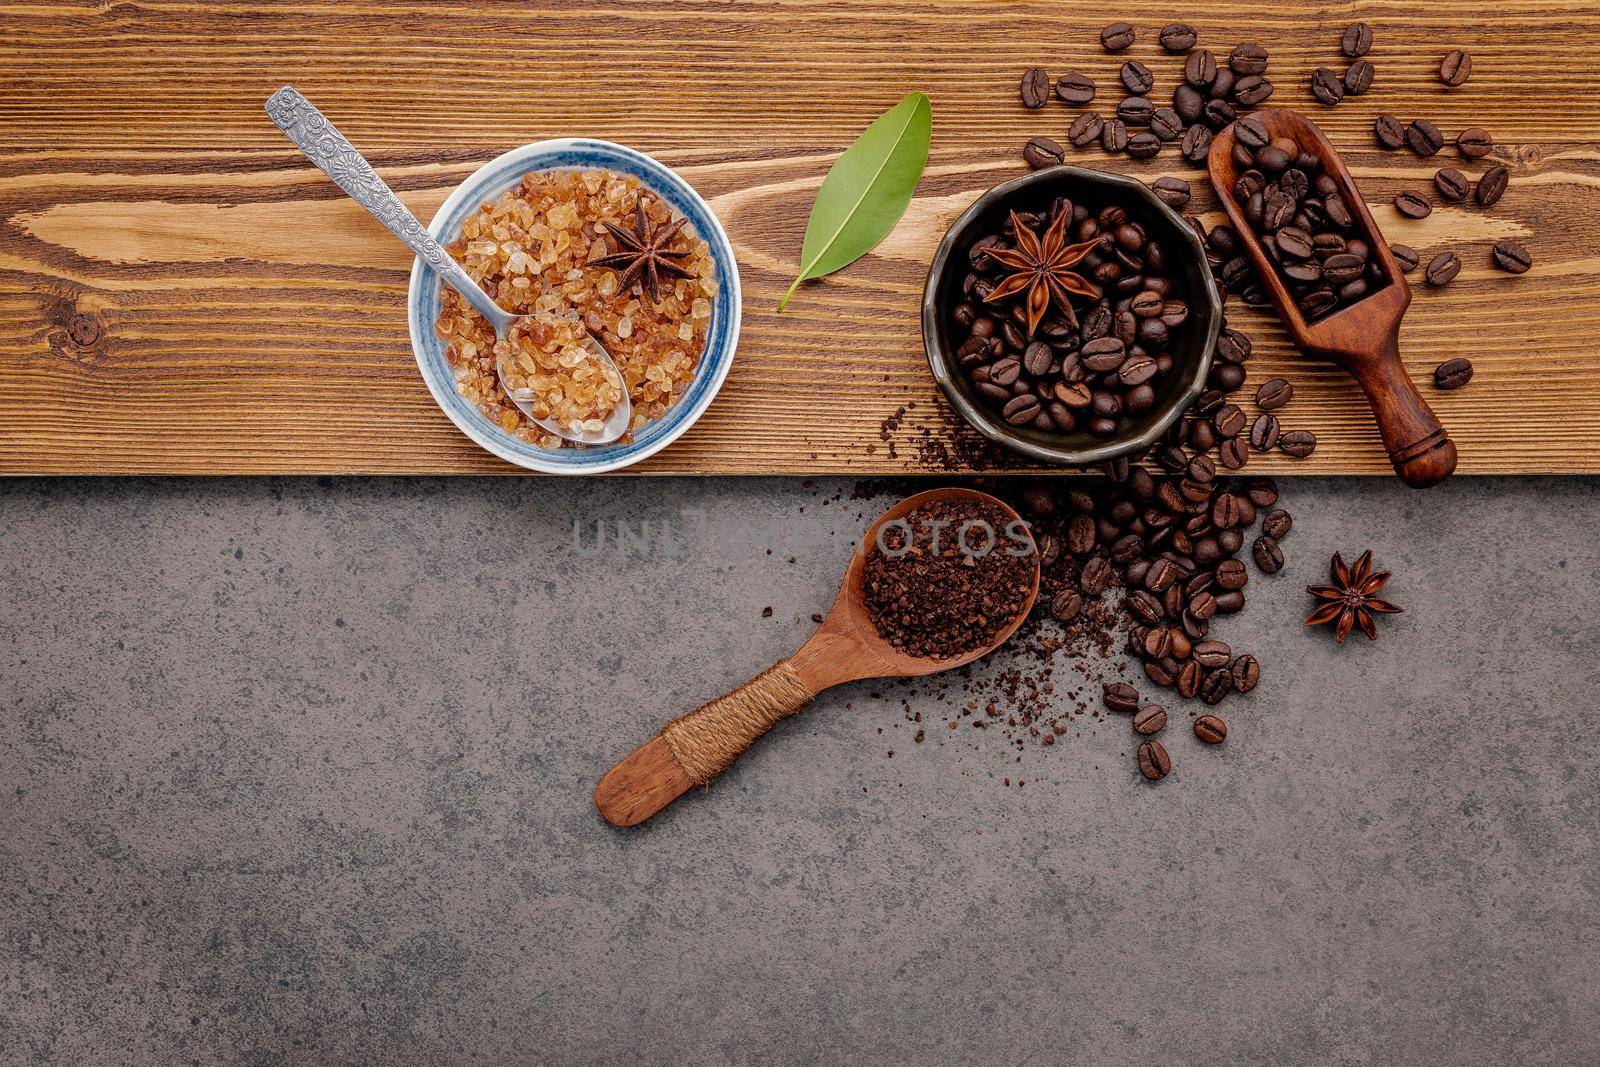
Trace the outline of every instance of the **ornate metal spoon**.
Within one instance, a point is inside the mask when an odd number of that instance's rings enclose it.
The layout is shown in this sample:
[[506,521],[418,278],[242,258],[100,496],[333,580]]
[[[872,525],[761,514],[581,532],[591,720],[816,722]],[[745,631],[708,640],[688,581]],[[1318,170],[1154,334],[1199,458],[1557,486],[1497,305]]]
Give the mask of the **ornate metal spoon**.
[[[499,307],[411,213],[348,140],[308,100],[290,86],[279,89],[265,104],[266,112],[292,142],[336,184],[397,236],[493,325],[498,340],[505,341],[514,324],[523,319],[534,321],[534,316],[515,316]],[[619,402],[599,432],[571,431],[554,420],[536,417],[531,407],[537,398],[526,390],[512,391],[501,378],[501,389],[528,418],[555,435],[584,444],[604,444],[615,440],[627,432],[631,418],[631,403],[625,387]],[[611,373],[619,373],[610,355],[592,336],[587,336],[590,349]]]

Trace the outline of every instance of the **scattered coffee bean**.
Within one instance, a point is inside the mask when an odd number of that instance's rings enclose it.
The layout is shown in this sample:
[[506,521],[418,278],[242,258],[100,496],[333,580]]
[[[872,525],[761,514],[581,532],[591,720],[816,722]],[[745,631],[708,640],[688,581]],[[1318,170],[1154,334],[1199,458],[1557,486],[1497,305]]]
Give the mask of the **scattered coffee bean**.
[[1102,129],[1101,140],[1103,149],[1108,152],[1123,152],[1126,148],[1128,137],[1125,123],[1119,118],[1114,117],[1105,121]]
[[1162,779],[1171,772],[1171,759],[1159,741],[1149,741],[1140,745],[1137,752],[1137,761],[1140,772],[1147,780],[1156,781]]
[[1125,683],[1111,683],[1103,686],[1103,703],[1109,711],[1124,713],[1134,713],[1139,707],[1139,694],[1134,687]]
[[1427,158],[1433,155],[1443,146],[1444,139],[1437,126],[1427,119],[1417,119],[1407,126],[1405,134],[1406,143],[1416,155]]
[[1046,71],[1038,66],[1025,71],[1021,79],[1020,92],[1022,104],[1029,109],[1038,109],[1044,107],[1049,98],[1050,88],[1050,80]]
[[1455,253],[1446,251],[1439,254],[1430,261],[1425,269],[1424,275],[1427,282],[1435,287],[1441,287],[1453,281],[1459,273],[1461,265],[1458,257]]
[[1268,536],[1261,536],[1255,541],[1252,547],[1252,553],[1259,569],[1265,573],[1272,574],[1276,573],[1282,568],[1284,561],[1283,552],[1275,539]]
[[1201,125],[1191,125],[1185,130],[1180,143],[1180,151],[1186,161],[1198,165],[1204,165],[1209,157],[1209,151],[1213,135],[1207,126]]
[[1432,203],[1426,197],[1414,192],[1406,191],[1395,196],[1393,202],[1396,209],[1402,216],[1412,219],[1424,219],[1432,213]]
[[1286,537],[1292,528],[1292,519],[1289,513],[1282,509],[1272,509],[1262,520],[1262,530],[1264,534],[1278,541]]
[[1145,130],[1129,136],[1126,150],[1128,155],[1132,158],[1140,160],[1150,159],[1159,154],[1163,140],[1154,133]]
[[1345,88],[1343,80],[1327,67],[1317,67],[1310,78],[1310,89],[1313,96],[1318,102],[1326,106],[1335,106],[1344,98]]
[[1439,68],[1439,80],[1448,87],[1458,87],[1466,83],[1472,72],[1472,59],[1465,51],[1457,49],[1449,52],[1442,61]]
[[1081,148],[1089,146],[1099,140],[1102,134],[1103,120],[1096,112],[1086,112],[1075,119],[1069,130],[1068,139],[1075,146]]
[[1074,72],[1070,72],[1057,79],[1055,86],[1055,93],[1063,102],[1073,105],[1082,105],[1091,102],[1096,94],[1096,83],[1086,76]]
[[1371,87],[1375,74],[1375,69],[1372,63],[1364,59],[1358,59],[1347,68],[1343,80],[1344,91],[1347,95],[1356,96],[1366,93]]
[[1242,694],[1252,691],[1258,684],[1260,672],[1259,664],[1255,657],[1247,653],[1238,657],[1233,663],[1230,671],[1233,690]]
[[1191,196],[1191,185],[1186,181],[1177,177],[1165,176],[1156,180],[1152,185],[1153,190],[1162,201],[1173,208],[1181,208],[1188,202]]
[[1250,446],[1245,437],[1239,436],[1224,441],[1218,448],[1218,454],[1223,464],[1227,469],[1236,471],[1242,469],[1248,462],[1251,450]]
[[1272,411],[1284,406],[1292,399],[1294,390],[1291,383],[1280,377],[1275,377],[1261,384],[1256,391],[1256,403],[1264,411]]
[[1187,51],[1197,43],[1198,33],[1194,27],[1185,23],[1173,23],[1162,28],[1158,35],[1158,41],[1162,48],[1171,53],[1179,53]]
[[1497,203],[1503,196],[1509,182],[1509,168],[1503,165],[1495,165],[1488,170],[1479,178],[1476,190],[1476,200],[1482,207],[1490,207]]
[[1235,47],[1229,58],[1229,67],[1235,74],[1240,76],[1265,74],[1268,65],[1269,57],[1265,49],[1253,43],[1243,43]]
[[1107,51],[1114,52],[1120,52],[1132,46],[1136,36],[1134,28],[1126,22],[1119,22],[1106,26],[1100,33],[1100,42]]
[[1366,56],[1372,47],[1373,35],[1370,25],[1364,22],[1357,22],[1350,25],[1344,32],[1341,42],[1341,50],[1345,56],[1354,59]]
[[1228,403],[1219,408],[1213,418],[1213,425],[1218,435],[1223,438],[1235,437],[1242,432],[1245,426],[1246,418],[1242,410],[1234,404]]
[[1460,201],[1466,199],[1471,191],[1471,182],[1459,169],[1447,167],[1439,170],[1434,177],[1435,185],[1441,196],[1450,201]]
[[1129,96],[1120,101],[1116,109],[1117,117],[1130,126],[1147,126],[1154,112],[1154,105],[1146,98],[1142,96]]
[[1406,143],[1406,128],[1392,115],[1382,115],[1374,123],[1374,134],[1378,144],[1385,149],[1395,149]]
[[1493,148],[1493,139],[1487,131],[1481,128],[1474,127],[1463,131],[1456,139],[1457,150],[1463,158],[1472,159],[1480,158],[1488,154]]
[[1519,275],[1528,271],[1532,264],[1532,259],[1526,248],[1518,241],[1507,239],[1499,242],[1493,248],[1492,255],[1495,265],[1506,272]]
[[1311,431],[1303,430],[1290,430],[1282,433],[1279,440],[1279,447],[1282,452],[1295,458],[1306,458],[1312,454],[1316,445],[1316,437]]
[[1441,363],[1434,371],[1434,379],[1436,387],[1442,390],[1452,390],[1460,388],[1469,383],[1473,375],[1474,367],[1468,359],[1458,357]]
[[1277,445],[1281,431],[1279,419],[1270,413],[1264,413],[1255,419],[1250,432],[1250,444],[1255,452],[1268,452]]
[[1036,136],[1028,140],[1023,150],[1023,158],[1031,168],[1040,169],[1061,164],[1064,158],[1065,151],[1059,143],[1048,137]]
[[1163,141],[1175,141],[1181,136],[1184,130],[1184,125],[1180,117],[1175,111],[1169,108],[1158,108],[1151,114],[1150,131]]
[[1258,75],[1248,75],[1237,79],[1234,88],[1234,98],[1238,104],[1250,107],[1258,106],[1266,102],[1273,94],[1275,87],[1268,78]]
[[1141,95],[1148,93],[1154,85],[1154,75],[1146,65],[1137,60],[1129,60],[1123,64],[1120,70],[1120,77],[1123,84],[1130,94]]
[[1219,668],[1206,674],[1201,689],[1202,700],[1208,705],[1214,705],[1221,702],[1233,689],[1233,680],[1231,671]]
[[1409,273],[1416,269],[1420,262],[1419,254],[1412,247],[1401,244],[1395,244],[1390,246],[1390,250],[1396,261],[1397,265],[1402,273]]
[[1142,735],[1153,735],[1163,729],[1167,723],[1167,713],[1160,705],[1150,704],[1141,708],[1134,714],[1131,724],[1135,732]]
[[1203,49],[1192,53],[1186,59],[1184,69],[1184,79],[1187,85],[1198,90],[1206,90],[1215,81],[1217,74],[1216,60],[1210,51]]
[[1196,719],[1193,726],[1194,733],[1200,740],[1208,744],[1220,744],[1225,740],[1227,733],[1225,722],[1215,715],[1206,714]]

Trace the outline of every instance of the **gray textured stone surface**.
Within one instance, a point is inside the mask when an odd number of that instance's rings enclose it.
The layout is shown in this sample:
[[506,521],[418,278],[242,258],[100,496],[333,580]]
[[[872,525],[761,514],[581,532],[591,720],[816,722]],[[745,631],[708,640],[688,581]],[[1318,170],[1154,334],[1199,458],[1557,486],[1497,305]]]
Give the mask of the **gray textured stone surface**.
[[[715,786],[629,833],[605,826],[589,800],[597,774],[659,726],[793,649],[829,601],[858,529],[886,501],[850,501],[847,484],[779,481],[320,481],[0,482],[0,1063],[932,1062],[1573,1063],[1600,1059],[1600,733],[1595,726],[1600,607],[1600,483],[1568,480],[1461,480],[1420,495],[1383,481],[1286,482],[1296,521],[1285,574],[1251,582],[1252,604],[1223,634],[1265,661],[1261,688],[1225,709],[1233,733],[1220,749],[1202,750],[1181,721],[1167,730],[1176,773],[1155,787],[1137,778],[1125,721],[1090,722],[1017,762],[995,733],[935,731],[914,745],[902,700],[936,723],[964,691],[863,684],[833,693],[771,735]],[[1337,647],[1299,622],[1329,553],[1369,545],[1397,572],[1392,595],[1407,608],[1377,642]],[[575,555],[572,518],[671,523],[687,547]]]

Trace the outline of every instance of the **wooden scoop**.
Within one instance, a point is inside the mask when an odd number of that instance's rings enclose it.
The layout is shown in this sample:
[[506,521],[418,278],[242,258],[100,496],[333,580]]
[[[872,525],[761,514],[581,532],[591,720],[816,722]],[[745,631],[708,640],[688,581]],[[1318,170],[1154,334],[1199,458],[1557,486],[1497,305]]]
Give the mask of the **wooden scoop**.
[[[596,786],[595,802],[603,818],[617,826],[637,825],[657,813],[696,784],[707,785],[728,763],[781,719],[802,709],[821,691],[844,682],[877,677],[928,675],[968,664],[992,651],[1010,637],[1032,609],[1039,585],[1038,556],[1029,532],[1027,542],[1034,567],[1024,606],[990,643],[954,659],[918,658],[899,651],[878,633],[863,602],[862,579],[866,553],[876,542],[880,528],[921,505],[940,500],[969,500],[990,503],[1001,509],[1008,524],[1020,521],[1014,510],[988,494],[964,488],[945,488],[912,495],[885,512],[867,531],[848,568],[834,604],[811,638],[793,655],[740,688],[669,724],[658,736],[633,751],[606,774]],[[993,551],[1006,551],[1006,531],[1000,530]],[[705,760],[704,747],[716,748],[722,758]],[[715,743],[703,747],[702,738]]]
[[1289,109],[1267,109],[1247,116],[1263,124],[1272,138],[1285,137],[1314,154],[1335,182],[1382,268],[1387,284],[1355,303],[1313,323],[1307,323],[1232,195],[1239,171],[1234,161],[1235,127],[1230,125],[1213,139],[1208,168],[1212,184],[1294,342],[1302,351],[1329,359],[1347,371],[1365,392],[1395,471],[1404,482],[1419,489],[1441,481],[1455,470],[1457,455],[1453,442],[1407,375],[1398,355],[1399,325],[1411,298],[1410,289],[1344,162],[1316,125]]

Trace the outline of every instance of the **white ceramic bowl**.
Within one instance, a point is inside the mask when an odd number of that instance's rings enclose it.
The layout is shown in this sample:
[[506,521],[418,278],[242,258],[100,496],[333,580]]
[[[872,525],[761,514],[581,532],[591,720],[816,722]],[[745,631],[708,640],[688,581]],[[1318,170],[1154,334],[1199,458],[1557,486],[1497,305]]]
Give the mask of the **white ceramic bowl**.
[[690,221],[691,228],[707,243],[716,272],[717,294],[707,332],[706,346],[687,391],[666,415],[637,431],[632,442],[580,448],[544,449],[504,432],[457,392],[454,372],[445,359],[444,344],[434,332],[441,304],[441,279],[418,258],[410,276],[408,312],[411,340],[421,374],[437,404],[464,434],[488,451],[518,466],[545,473],[594,474],[621,469],[660,451],[686,431],[710,405],[732,366],[741,322],[741,292],[737,265],[726,233],[705,201],[676,173],[652,157],[609,141],[570,138],[542,141],[509,151],[482,166],[452,191],[430,223],[430,232],[444,244],[458,237],[463,220],[516,185],[530,171],[601,168],[633,176]]

